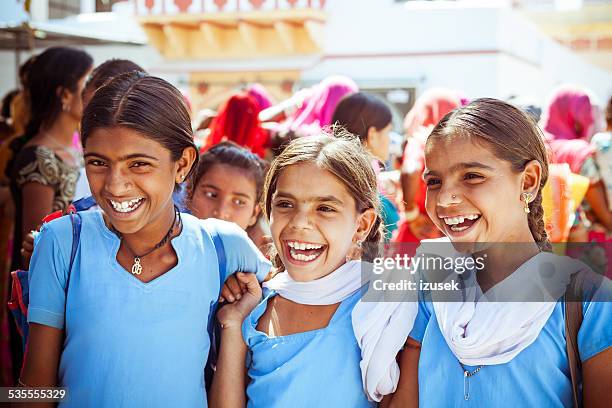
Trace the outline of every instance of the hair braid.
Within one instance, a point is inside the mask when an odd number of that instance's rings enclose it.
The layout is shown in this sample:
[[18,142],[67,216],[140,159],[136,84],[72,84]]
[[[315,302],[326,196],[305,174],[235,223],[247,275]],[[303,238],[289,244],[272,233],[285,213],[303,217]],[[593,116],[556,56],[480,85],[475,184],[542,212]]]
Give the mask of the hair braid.
[[547,232],[545,228],[544,217],[544,212],[542,204],[542,194],[540,189],[537,194],[535,199],[529,204],[530,212],[528,215],[528,224],[534,239],[542,251],[551,252],[552,248],[550,241],[549,241]]

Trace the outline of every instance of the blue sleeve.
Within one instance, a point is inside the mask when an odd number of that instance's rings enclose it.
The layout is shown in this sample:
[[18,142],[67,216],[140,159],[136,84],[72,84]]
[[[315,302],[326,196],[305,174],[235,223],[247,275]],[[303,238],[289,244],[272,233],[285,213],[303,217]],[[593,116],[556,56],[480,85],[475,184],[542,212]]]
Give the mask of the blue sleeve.
[[263,281],[268,274],[271,268],[271,263],[259,250],[249,237],[245,231],[233,223],[214,219],[208,219],[203,222],[210,223],[217,230],[223,243],[226,259],[226,271],[220,271],[224,281],[230,275],[239,271],[256,273],[259,282]]
[[[71,245],[72,227],[70,217],[63,217],[49,224],[45,224],[37,236],[28,274],[29,290],[28,322],[41,324],[63,330],[66,295],[66,286]],[[63,241],[59,239],[57,235],[68,238]]]
[[414,323],[414,325],[409,335],[413,339],[421,343],[422,343],[424,337],[425,331],[431,317],[431,314],[427,307],[427,303],[422,296],[422,292],[419,292],[419,300],[418,313]]
[[605,282],[599,289],[591,301],[583,302],[583,320],[577,336],[578,346],[581,361],[583,362],[612,346],[612,306],[612,302],[609,280],[604,278]]

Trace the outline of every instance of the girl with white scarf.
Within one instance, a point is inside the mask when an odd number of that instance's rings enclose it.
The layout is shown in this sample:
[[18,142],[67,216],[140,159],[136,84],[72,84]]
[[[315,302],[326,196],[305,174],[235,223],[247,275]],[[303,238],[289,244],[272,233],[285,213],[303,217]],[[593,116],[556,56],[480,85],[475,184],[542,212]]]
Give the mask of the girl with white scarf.
[[492,99],[480,99],[450,113],[436,126],[427,140],[425,180],[427,185],[426,207],[429,216],[447,238],[423,242],[420,249],[422,253],[439,253],[441,244],[432,241],[447,241],[455,247],[444,256],[483,259],[482,268],[435,277],[433,271],[421,271],[423,277],[439,281],[455,279],[461,282],[461,290],[450,295],[433,291],[422,294],[418,316],[409,337],[414,346],[405,349],[400,358],[401,376],[397,392],[385,399],[383,406],[415,406],[418,392],[418,406],[429,407],[480,406],[532,406],[571,407],[573,398],[565,336],[564,294],[572,276],[579,271],[583,284],[583,320],[577,338],[582,367],[582,401],[585,407],[604,406],[612,380],[612,308],[609,281],[596,276],[581,262],[552,254],[544,226],[541,190],[548,176],[547,153],[540,131],[526,115],[511,105]]
[[264,211],[269,220],[276,252],[274,262],[280,272],[264,284],[263,302],[259,285],[246,274],[238,275],[243,291],[237,301],[220,309],[217,316],[222,326],[220,354],[211,392],[210,407],[309,407],[322,406],[345,407],[371,407],[386,394],[393,392],[399,379],[399,368],[394,358],[405,341],[417,312],[417,302],[389,304],[360,302],[367,280],[367,264],[359,260],[370,260],[377,255],[377,247],[382,238],[376,177],[370,164],[371,156],[363,150],[358,140],[347,135],[324,135],[294,140],[271,165],[264,188]]

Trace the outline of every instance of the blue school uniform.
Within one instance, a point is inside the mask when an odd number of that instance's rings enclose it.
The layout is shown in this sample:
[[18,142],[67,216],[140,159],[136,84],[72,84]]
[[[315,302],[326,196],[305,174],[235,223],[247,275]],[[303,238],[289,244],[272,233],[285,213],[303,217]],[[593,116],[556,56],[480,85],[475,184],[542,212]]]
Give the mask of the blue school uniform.
[[[419,301],[419,312],[410,336],[422,344],[419,365],[419,407],[499,407],[503,406],[548,407],[572,407],[572,390],[565,338],[565,303],[558,301],[551,316],[535,341],[506,364],[485,366],[476,374],[466,379],[461,365],[448,346],[439,327],[432,303],[428,299]],[[584,319],[578,334],[578,347],[582,363],[612,345],[612,306],[609,293],[601,297],[583,302]],[[464,366],[470,372],[476,370],[477,366]]]
[[[204,369],[210,345],[207,327],[211,305],[218,298],[220,279],[238,270],[255,272],[261,281],[270,270],[270,264],[247,237],[246,233],[234,224],[217,220],[201,220],[186,214],[182,215],[183,231],[170,242],[177,253],[178,265],[149,283],[143,283],[115,261],[121,240],[107,228],[100,212],[86,212],[82,215],[82,229],[79,246],[66,293],[67,268],[72,242],[72,227],[69,217],[63,217],[44,226],[35,246],[30,272],[30,302],[27,321],[61,329],[66,326],[66,334],[59,369],[59,385],[68,389],[69,398],[61,407],[206,407],[207,401],[204,380]],[[216,228],[223,243],[226,256],[226,270],[220,272],[213,242],[208,232]]]
[[373,407],[363,389],[360,368],[361,353],[352,328],[351,312],[361,295],[361,291],[357,291],[339,305],[327,327],[316,330],[284,336],[270,337],[256,329],[258,321],[265,311],[268,302],[276,293],[265,288],[263,300],[244,321],[242,329],[244,339],[249,348],[248,359],[248,374],[251,380],[247,387],[248,407],[331,407],[346,408]]

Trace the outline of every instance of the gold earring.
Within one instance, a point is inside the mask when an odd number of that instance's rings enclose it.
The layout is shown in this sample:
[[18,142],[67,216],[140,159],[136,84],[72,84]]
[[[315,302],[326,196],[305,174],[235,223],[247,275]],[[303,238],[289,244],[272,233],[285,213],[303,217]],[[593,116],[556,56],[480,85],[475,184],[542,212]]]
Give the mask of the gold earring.
[[532,198],[532,194],[527,192],[523,192],[522,195],[523,195],[524,203],[524,212],[528,214],[530,213],[530,211],[529,204]]

